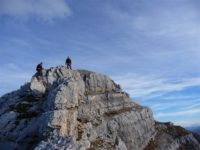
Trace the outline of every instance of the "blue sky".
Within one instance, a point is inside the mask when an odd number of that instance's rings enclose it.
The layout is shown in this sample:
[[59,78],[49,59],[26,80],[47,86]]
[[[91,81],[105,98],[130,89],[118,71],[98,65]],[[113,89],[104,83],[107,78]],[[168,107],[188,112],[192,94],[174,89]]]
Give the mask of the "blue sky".
[[60,65],[64,65],[65,60],[68,55],[73,58],[73,69],[87,69],[106,74],[111,77],[127,91],[133,99],[143,105],[151,107],[153,111],[155,119],[161,121],[169,121],[186,126],[195,124],[200,125],[200,36],[200,2],[197,0],[127,0],[120,1],[110,0],[85,0],[83,1],[73,0],[0,0],[0,89],[0,95],[18,88],[26,82],[30,81],[31,76],[35,73],[35,68],[36,64],[43,61],[45,68]]

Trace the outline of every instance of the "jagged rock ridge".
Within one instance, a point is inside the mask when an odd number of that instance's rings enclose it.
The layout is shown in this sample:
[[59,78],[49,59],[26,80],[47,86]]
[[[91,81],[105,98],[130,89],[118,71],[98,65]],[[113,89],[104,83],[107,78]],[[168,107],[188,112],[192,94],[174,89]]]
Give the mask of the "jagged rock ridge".
[[[104,75],[84,70],[79,70],[73,71],[61,66],[42,71],[42,75],[35,74],[32,78],[31,82],[23,86],[18,90],[7,94],[0,98],[0,146],[2,150],[12,150],[16,149],[23,150],[27,149],[44,150],[66,149],[67,150],[128,150],[157,149],[162,149],[162,146],[165,142],[167,149],[177,149],[182,147],[188,143],[193,145],[194,150],[200,148],[198,141],[189,133],[187,138],[177,137],[175,142],[174,137],[169,140],[166,138],[170,138],[169,134],[163,129],[165,125],[157,125],[154,120],[150,109],[139,105],[131,100],[128,94],[123,91],[115,82],[108,77]],[[161,133],[165,133],[163,141],[154,138],[161,137]]]

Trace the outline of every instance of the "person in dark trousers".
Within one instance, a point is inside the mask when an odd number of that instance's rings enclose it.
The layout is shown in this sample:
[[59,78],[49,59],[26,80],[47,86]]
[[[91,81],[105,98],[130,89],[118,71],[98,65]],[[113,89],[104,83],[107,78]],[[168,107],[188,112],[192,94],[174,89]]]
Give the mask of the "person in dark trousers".
[[71,69],[72,71],[71,63],[72,65],[72,62],[69,56],[68,57],[66,60],[67,69]]
[[41,75],[42,75],[43,66],[42,65],[43,63],[41,61],[41,63],[37,65],[36,70],[40,76]]

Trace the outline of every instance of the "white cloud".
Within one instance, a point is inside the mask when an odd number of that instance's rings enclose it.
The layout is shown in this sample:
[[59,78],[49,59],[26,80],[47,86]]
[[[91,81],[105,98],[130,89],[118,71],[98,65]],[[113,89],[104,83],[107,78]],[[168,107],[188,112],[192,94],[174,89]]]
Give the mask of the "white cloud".
[[200,99],[192,99],[194,100],[188,99],[184,101],[181,100],[177,101],[177,99],[174,99],[173,103],[172,101],[168,102],[167,100],[167,102],[163,101],[159,102],[156,102],[156,104],[150,104],[152,109],[156,111],[162,111],[168,109],[174,110],[173,109],[173,108],[177,107],[181,110],[185,110],[199,107],[200,105]]
[[0,15],[5,15],[17,18],[17,19],[21,19],[25,20],[33,17],[36,17],[46,21],[51,21],[55,19],[62,19],[71,14],[71,11],[65,0],[22,0],[1,0],[0,3]]
[[107,12],[111,19],[119,24],[130,34],[135,35],[135,31],[139,31],[141,33],[150,37],[163,37],[178,38],[199,37],[200,30],[199,23],[200,25],[199,18],[199,10],[194,8],[196,4],[191,1],[186,1],[181,3],[177,1],[165,2],[161,6],[157,1],[153,0],[151,1],[139,2],[132,2],[131,11],[129,9],[115,8],[109,8]]
[[200,113],[200,109],[198,108],[194,108],[196,109],[191,109],[180,111],[165,113],[158,113],[154,116],[157,118],[168,117],[170,117],[185,116],[199,114]]
[[176,125],[180,125],[184,127],[198,126],[200,126],[200,120],[198,119],[192,119],[194,120],[186,121],[174,121],[173,123]]
[[186,100],[184,99],[190,100],[199,98],[199,96],[198,95],[194,96],[196,95],[170,95],[172,96],[168,96],[162,97],[162,99],[167,100],[175,100],[173,99],[180,100]]
[[[199,25],[199,21],[196,19],[198,16],[198,12],[190,8],[184,8],[178,7],[180,8],[176,10],[176,13],[175,13],[171,11],[170,13],[170,10],[162,11],[158,14],[157,15],[156,13],[157,17],[154,16],[155,14],[151,16],[145,15],[141,16],[137,16],[136,18],[132,20],[133,22],[133,28],[134,28],[141,31],[149,36],[161,36],[173,38],[176,37],[185,37],[183,38],[190,37],[199,37],[200,29]],[[185,15],[182,15],[184,10],[188,12],[184,14]]]
[[190,87],[196,86],[200,86],[200,77],[195,78],[191,78],[178,80],[170,80],[170,79],[153,76],[136,75],[132,74],[128,74],[126,75],[118,76],[112,78],[123,87],[132,97],[138,97],[144,99],[144,98],[147,99],[163,95],[164,94],[171,92],[180,91]]
[[182,108],[182,110],[187,109],[189,109],[200,108],[200,101],[196,102],[198,103],[194,103],[190,105],[188,103],[186,107]]

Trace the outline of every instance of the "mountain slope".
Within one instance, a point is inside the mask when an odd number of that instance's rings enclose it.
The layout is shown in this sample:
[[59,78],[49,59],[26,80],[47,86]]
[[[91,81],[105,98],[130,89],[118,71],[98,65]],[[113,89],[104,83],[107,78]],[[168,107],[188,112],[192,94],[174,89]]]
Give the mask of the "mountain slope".
[[[172,149],[176,149],[193,144],[194,150],[200,148],[199,144],[193,136],[188,131],[188,138],[181,140],[184,142],[178,142],[174,147],[175,136],[170,135],[165,128],[166,125],[155,123],[150,109],[139,105],[131,100],[127,93],[123,92],[117,84],[107,76],[93,72],[82,70],[73,71],[61,66],[44,70],[42,75],[35,74],[32,78],[31,82],[23,86],[18,90],[7,94],[0,98],[0,146],[2,150],[11,150],[18,149],[23,150],[27,149],[44,150],[66,149],[69,150],[96,150],[100,149],[117,150],[127,150],[158,149],[162,149],[161,145],[165,144]],[[171,136],[162,136],[163,140],[160,140],[160,135],[165,133]],[[173,125],[168,131],[174,132]],[[183,135],[177,134],[177,137],[183,138]]]
[[200,126],[190,126],[185,128],[193,132],[200,134]]
[[176,126],[171,123],[170,122],[166,123],[155,122],[155,128],[156,134],[154,138],[149,142],[148,146],[146,146],[145,150],[177,150],[175,149],[182,150],[198,150],[200,149],[200,145],[198,139],[190,132],[183,128],[179,126]]

